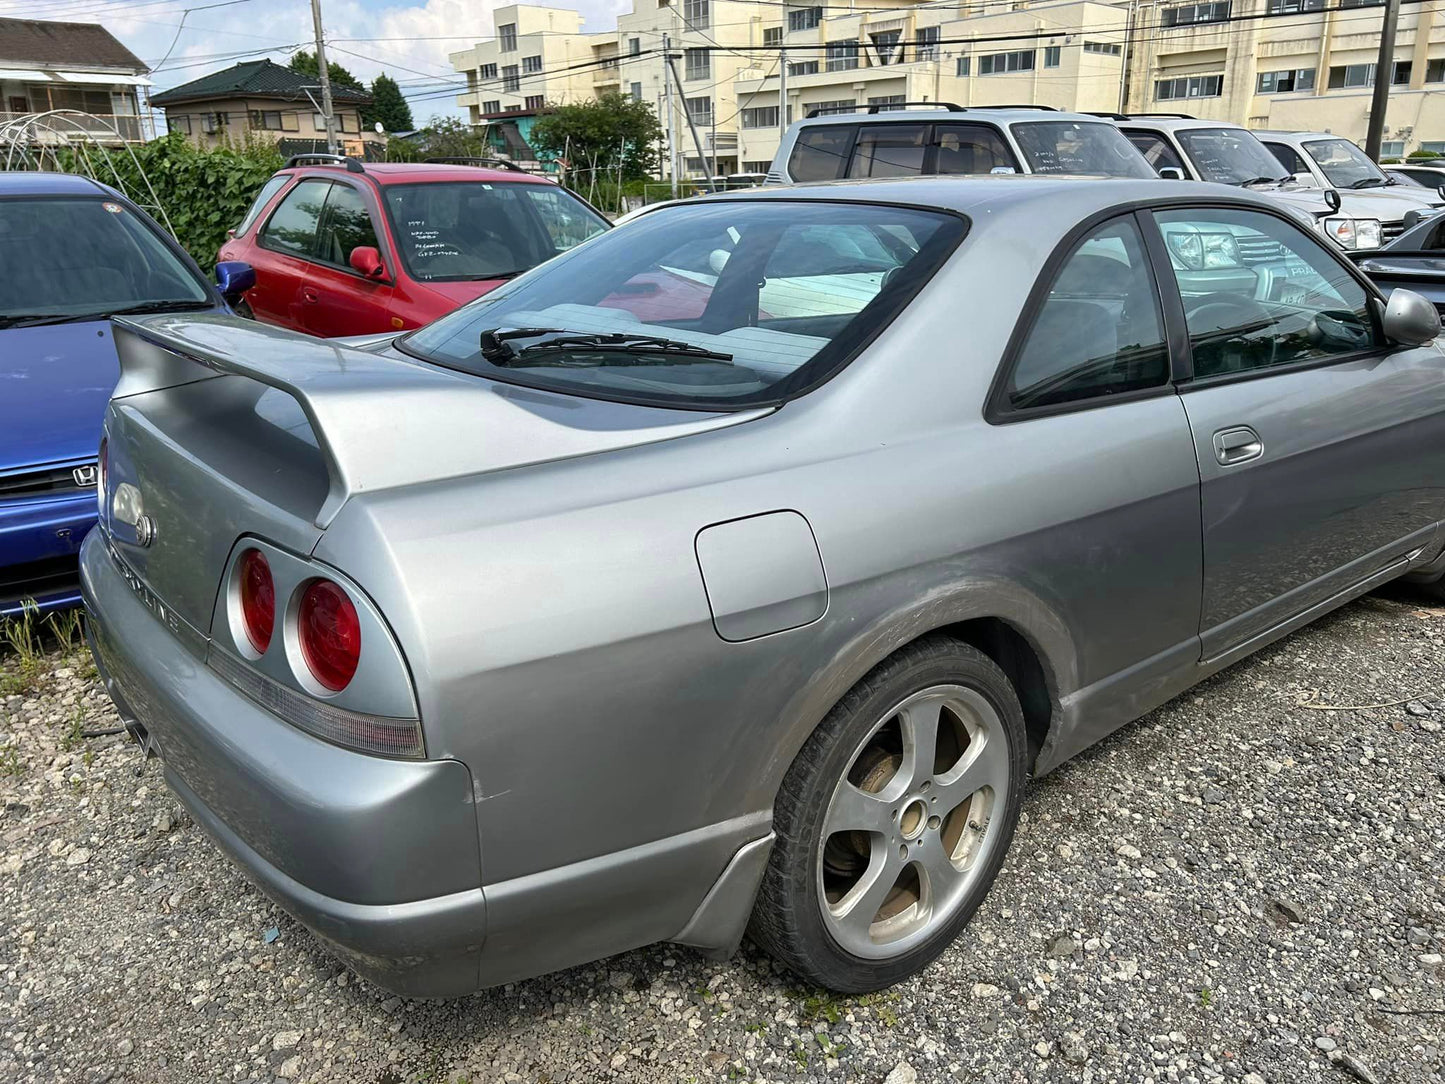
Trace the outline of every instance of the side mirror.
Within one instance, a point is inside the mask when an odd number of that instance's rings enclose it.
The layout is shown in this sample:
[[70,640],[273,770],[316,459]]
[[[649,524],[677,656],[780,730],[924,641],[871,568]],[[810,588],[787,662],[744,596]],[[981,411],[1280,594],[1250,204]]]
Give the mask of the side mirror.
[[1178,180],[1186,180],[1184,171],[1180,167],[1167,166],[1163,166],[1158,168],[1158,174],[1161,179]]
[[1316,188],[1320,187],[1318,183],[1312,174],[1306,171],[1302,171],[1293,173],[1293,180],[1298,184],[1304,187]]
[[351,251],[348,262],[351,268],[364,277],[371,279],[377,279],[385,277],[386,269],[379,252],[376,248],[368,246],[359,246]]
[[220,261],[215,268],[215,277],[219,291],[228,303],[233,303],[240,299],[241,295],[256,286],[256,274],[253,266],[241,261]]
[[1441,332],[1441,321],[1439,313],[1431,302],[1419,294],[1406,289],[1397,288],[1391,292],[1386,303],[1383,316],[1383,330],[1388,339],[1399,344],[1413,346],[1424,345],[1434,340]]

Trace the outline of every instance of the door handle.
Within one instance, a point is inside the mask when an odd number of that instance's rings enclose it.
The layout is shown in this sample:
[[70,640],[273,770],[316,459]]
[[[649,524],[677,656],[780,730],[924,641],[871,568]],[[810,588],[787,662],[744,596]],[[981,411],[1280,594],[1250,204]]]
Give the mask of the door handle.
[[303,287],[302,292],[303,301],[307,303],[319,303],[319,294],[313,288],[307,287]]
[[1217,461],[1222,465],[1233,465],[1259,458],[1263,453],[1263,443],[1258,434],[1249,426],[1237,426],[1215,432],[1212,441]]

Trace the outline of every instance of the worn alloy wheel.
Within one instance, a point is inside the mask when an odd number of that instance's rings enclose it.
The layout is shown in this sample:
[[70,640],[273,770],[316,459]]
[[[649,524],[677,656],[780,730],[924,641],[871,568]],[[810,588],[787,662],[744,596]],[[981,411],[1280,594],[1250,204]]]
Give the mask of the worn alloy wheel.
[[946,948],[979,905],[995,877],[1012,835],[1026,775],[1024,722],[1014,690],[997,666],[973,647],[938,636],[910,645],[873,670],[839,703],[805,745],[787,774],[775,811],[777,839],[750,927],[753,937],[805,978],[832,989],[858,993],[892,984],[922,968]]

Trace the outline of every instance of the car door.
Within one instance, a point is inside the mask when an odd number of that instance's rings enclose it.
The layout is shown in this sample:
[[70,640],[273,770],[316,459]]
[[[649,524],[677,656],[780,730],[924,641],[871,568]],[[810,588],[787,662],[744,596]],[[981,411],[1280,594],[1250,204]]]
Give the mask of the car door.
[[1206,662],[1245,652],[1297,617],[1390,577],[1434,538],[1445,504],[1445,361],[1439,348],[1394,348],[1382,338],[1376,298],[1353,267],[1282,215],[1261,209],[1197,206],[1154,211],[1166,301],[1188,344],[1188,376],[1181,389],[1200,469],[1204,556],[1202,639]]
[[258,233],[254,261],[257,283],[247,296],[256,319],[297,330],[307,330],[301,305],[301,290],[311,271],[311,258],[315,250],[321,217],[331,184],[328,179],[308,178],[300,181],[286,194]]
[[[379,240],[372,202],[363,190],[349,182],[337,181],[332,184],[323,209],[311,266],[300,288],[300,307],[305,331],[323,337],[363,334],[393,330],[391,315],[395,259]],[[384,269],[381,277],[367,278],[351,268],[349,261],[354,248],[372,247],[382,254]]]

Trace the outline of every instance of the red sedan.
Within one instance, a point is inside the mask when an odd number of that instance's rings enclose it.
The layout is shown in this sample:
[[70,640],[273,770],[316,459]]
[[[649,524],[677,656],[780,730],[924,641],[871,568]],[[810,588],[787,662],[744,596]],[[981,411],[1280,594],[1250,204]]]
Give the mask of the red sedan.
[[255,269],[256,283],[237,304],[238,310],[259,320],[321,336],[355,335],[420,327],[609,227],[608,222],[589,205],[550,180],[520,171],[445,164],[362,163],[349,159],[308,156],[292,160],[266,183],[246,217],[219,251],[218,260],[246,263]]

